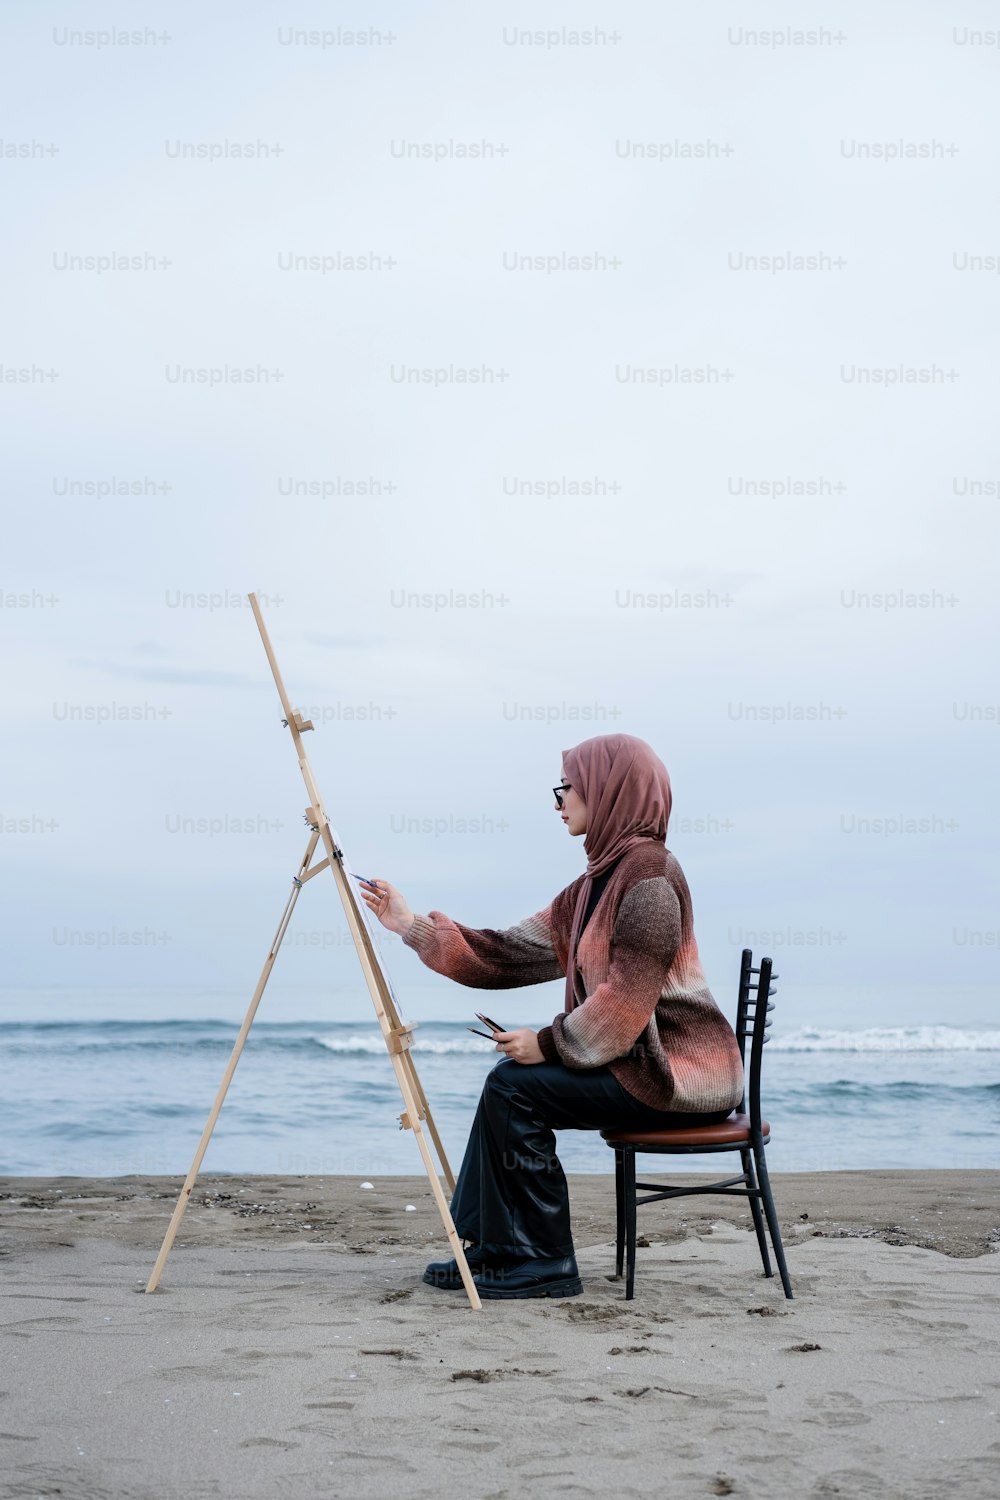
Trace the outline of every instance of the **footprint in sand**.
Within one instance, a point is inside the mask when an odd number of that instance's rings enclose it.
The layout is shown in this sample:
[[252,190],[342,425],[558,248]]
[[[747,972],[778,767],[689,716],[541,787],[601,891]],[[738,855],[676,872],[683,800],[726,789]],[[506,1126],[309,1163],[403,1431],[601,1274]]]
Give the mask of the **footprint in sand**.
[[55,1325],[59,1327],[65,1327],[77,1325],[81,1322],[81,1318],[65,1315],[52,1315],[50,1316],[19,1320],[15,1327],[24,1328],[34,1326]]
[[560,1303],[557,1307],[567,1309],[568,1321],[575,1322],[594,1321],[598,1322],[614,1320],[621,1316],[621,1310],[617,1307],[610,1307],[599,1304],[585,1303]]
[[293,1430],[316,1436],[331,1439],[338,1443],[343,1440],[344,1432],[350,1428],[339,1427],[318,1421],[295,1423]]
[[83,1303],[89,1302],[91,1298],[80,1296],[49,1296],[30,1292],[28,1293],[7,1293],[9,1300],[21,1299],[38,1301],[47,1300],[60,1302]]
[[262,1360],[285,1359],[308,1360],[313,1359],[313,1353],[305,1351],[280,1351],[256,1349],[243,1349],[231,1346],[223,1349],[222,1354],[257,1361]]
[[819,1496],[836,1495],[852,1497],[852,1500],[864,1500],[864,1497],[884,1497],[886,1492],[884,1479],[877,1475],[867,1471],[855,1470],[832,1471],[817,1481],[812,1493]]
[[[232,1378],[232,1367],[228,1364],[221,1363],[217,1365],[165,1367],[158,1372],[161,1378],[185,1382],[191,1380],[225,1382]],[[245,1372],[239,1377],[243,1380],[257,1378]]]
[[830,1391],[821,1396],[808,1397],[807,1404],[818,1414],[802,1420],[831,1428],[843,1428],[870,1424],[871,1418],[864,1410],[861,1400],[848,1392]]

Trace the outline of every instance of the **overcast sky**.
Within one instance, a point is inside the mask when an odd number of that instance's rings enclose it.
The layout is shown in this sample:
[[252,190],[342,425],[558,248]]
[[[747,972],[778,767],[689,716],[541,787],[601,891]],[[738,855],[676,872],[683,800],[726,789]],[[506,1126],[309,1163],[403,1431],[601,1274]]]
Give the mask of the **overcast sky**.
[[[741,947],[780,952],[788,985],[877,983],[911,985],[996,987],[1000,922],[995,869],[1000,692],[997,673],[998,48],[982,38],[997,16],[987,4],[761,5],[302,5],[220,2],[161,6],[6,4],[3,58],[3,412],[7,516],[2,570],[4,943],[8,986],[252,986],[304,846],[302,786],[245,594],[258,589],[290,692],[318,726],[307,745],[331,815],[354,867],[397,883],[415,909],[502,927],[541,907],[584,866],[552,807],[562,750],[595,733],[623,731],[647,738],[672,773],[675,813],[667,841],[687,871],[709,982],[728,995]],[[358,973],[331,881],[304,891],[279,981],[350,984]],[[397,943],[391,963],[401,992],[429,976]]]

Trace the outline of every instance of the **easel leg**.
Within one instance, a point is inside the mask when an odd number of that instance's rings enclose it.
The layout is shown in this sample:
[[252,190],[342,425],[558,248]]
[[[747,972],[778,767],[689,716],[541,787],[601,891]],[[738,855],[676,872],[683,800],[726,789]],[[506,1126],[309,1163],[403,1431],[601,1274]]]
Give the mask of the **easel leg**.
[[[241,1029],[235,1043],[213,1106],[166,1232],[157,1260],[145,1289],[147,1294],[156,1289],[176,1233],[179,1227],[196,1180],[215,1125],[281,944],[291,918],[301,886],[294,883]],[[319,836],[314,834],[309,843],[300,871],[308,867]]]
[[471,1306],[475,1310],[481,1310],[481,1300],[471,1274],[462,1244],[455,1227],[417,1112],[416,1098],[410,1086],[410,1079],[414,1070],[403,1062],[401,1053],[392,1053],[392,1059],[400,1089],[411,1125],[426,1168],[428,1179]]
[[426,1120],[449,1191],[452,1195],[455,1190],[455,1179],[450,1167],[442,1142],[430,1112],[422,1086],[409,1052],[401,1054],[404,1061],[419,1108],[421,1117]]

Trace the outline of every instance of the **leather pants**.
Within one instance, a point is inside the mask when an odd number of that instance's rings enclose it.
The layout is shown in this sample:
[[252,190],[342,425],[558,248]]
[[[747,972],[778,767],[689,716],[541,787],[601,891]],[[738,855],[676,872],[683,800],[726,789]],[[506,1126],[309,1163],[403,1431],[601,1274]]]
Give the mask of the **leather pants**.
[[496,1254],[524,1259],[565,1257],[574,1254],[566,1177],[555,1152],[555,1129],[598,1129],[604,1127],[663,1129],[688,1123],[708,1124],[725,1119],[730,1111],[691,1115],[653,1109],[630,1095],[607,1067],[573,1071],[558,1063],[521,1064],[504,1058],[487,1075],[450,1205],[458,1236]]

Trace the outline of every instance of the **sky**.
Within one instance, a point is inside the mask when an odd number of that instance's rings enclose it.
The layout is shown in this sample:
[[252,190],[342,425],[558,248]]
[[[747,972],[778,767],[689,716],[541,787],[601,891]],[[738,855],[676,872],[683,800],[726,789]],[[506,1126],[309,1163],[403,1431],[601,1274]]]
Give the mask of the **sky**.
[[[243,3],[85,6],[13,2],[4,7],[2,154],[3,665],[2,806],[4,983],[20,996],[67,987],[137,997],[163,989],[252,988],[305,845],[304,793],[245,594],[258,591],[291,697],[317,724],[307,750],[350,863],[399,886],[413,908],[500,928],[540,909],[584,868],[553,807],[563,750],[598,732],[644,737],[669,767],[675,796],[668,842],[687,874],[709,983],[729,993],[744,945],[780,957],[789,1001],[812,986],[886,986],[904,1023],[915,987],[996,995],[1000,942],[996,873],[998,443],[996,433],[1000,219],[996,198],[1000,58],[991,6],[841,4],[824,14],[790,5],[342,5]],[[359,972],[334,889],[318,880],[303,892],[275,983],[352,986]],[[416,955],[387,943],[400,993],[429,981]]]

